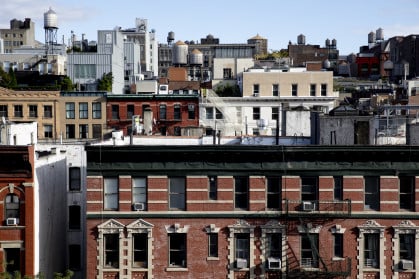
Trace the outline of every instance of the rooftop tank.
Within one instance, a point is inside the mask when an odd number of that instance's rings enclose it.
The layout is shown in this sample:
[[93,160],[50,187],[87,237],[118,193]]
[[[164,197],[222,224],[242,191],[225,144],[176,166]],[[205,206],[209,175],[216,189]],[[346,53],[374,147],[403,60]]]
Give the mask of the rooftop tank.
[[47,29],[54,28],[58,28],[57,19],[57,15],[50,7],[49,10],[45,13],[44,14],[44,28]]

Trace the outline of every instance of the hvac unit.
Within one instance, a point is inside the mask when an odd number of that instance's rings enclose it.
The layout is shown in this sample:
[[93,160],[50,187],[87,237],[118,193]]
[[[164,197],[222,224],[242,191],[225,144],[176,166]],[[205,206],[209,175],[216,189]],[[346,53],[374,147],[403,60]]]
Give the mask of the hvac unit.
[[280,269],[281,267],[281,260],[278,258],[270,258],[272,257],[268,258],[268,269]]
[[132,206],[134,211],[144,211],[145,209],[145,203],[134,203]]
[[305,201],[302,203],[302,207],[304,211],[311,211],[315,210],[315,203],[310,201]]
[[414,269],[413,268],[413,261],[407,260],[401,260],[400,263],[400,268],[404,270]]
[[18,225],[19,221],[18,218],[7,218],[6,221],[7,226],[13,226]]
[[377,261],[374,259],[366,259],[365,262],[365,267],[370,268],[376,268],[377,266]]
[[247,260],[245,259],[238,258],[236,261],[236,268],[247,268]]

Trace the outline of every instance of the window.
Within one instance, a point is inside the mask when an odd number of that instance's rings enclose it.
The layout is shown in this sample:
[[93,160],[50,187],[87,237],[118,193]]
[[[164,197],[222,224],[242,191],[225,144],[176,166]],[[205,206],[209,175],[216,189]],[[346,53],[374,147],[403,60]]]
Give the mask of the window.
[[78,205],[73,205],[69,206],[69,229],[72,230],[80,230],[81,226],[81,207]]
[[127,106],[127,119],[132,119],[132,118],[134,115],[134,105],[130,104],[128,105]]
[[146,233],[136,233],[134,234],[133,235],[133,267],[147,268],[148,256],[148,237]]
[[232,69],[230,68],[224,68],[223,71],[223,78],[226,79],[232,79]]
[[87,119],[88,117],[88,103],[84,102],[80,103],[79,104],[79,118],[82,119]]
[[75,137],[75,125],[73,124],[67,124],[66,127],[66,138],[69,139],[74,139]]
[[186,257],[187,253],[186,248],[186,234],[184,233],[172,233],[168,235],[169,237],[169,266],[172,267],[179,267],[184,268],[187,266]]
[[181,118],[181,108],[180,104],[175,104],[174,107],[174,119],[176,120],[180,120]]
[[81,187],[81,171],[80,167],[70,167],[69,170],[69,187],[70,191],[80,191]]
[[223,119],[223,115],[221,111],[217,108],[215,108],[215,115],[216,113],[215,118],[218,119]]
[[101,117],[101,103],[97,102],[93,103],[92,104],[92,118],[95,119],[100,119]]
[[249,201],[248,200],[249,191],[248,184],[248,178],[246,177],[235,177],[234,180],[235,185],[234,186],[235,204],[234,202],[235,209],[240,209],[247,210]]
[[365,195],[364,208],[366,209],[379,210],[380,199],[379,184],[379,177],[375,176],[368,176],[364,178],[365,184],[365,192],[364,197]]
[[87,139],[88,137],[88,125],[86,124],[83,124],[79,125],[79,138],[82,139]]
[[87,64],[84,65],[80,64],[75,64],[74,67],[74,78],[77,79],[96,79],[96,65],[92,64],[91,65]]
[[7,273],[11,274],[15,274],[15,272],[18,272],[22,270],[20,267],[20,261],[21,257],[20,248],[4,248],[4,259],[7,264],[5,268]]
[[23,117],[23,109],[22,105],[14,105],[14,117]]
[[267,250],[267,258],[272,258],[281,259],[282,257],[282,235],[279,233],[268,233],[267,236],[268,246],[269,248]]
[[74,271],[76,270],[80,270],[81,266],[81,249],[80,245],[76,244],[70,244],[69,247],[69,269]]
[[35,118],[38,117],[38,106],[36,105],[29,105],[29,117]]
[[212,107],[207,107],[206,109],[205,107],[206,115],[206,119],[214,119],[214,108]]
[[6,105],[0,105],[0,117],[8,117],[8,106]]
[[279,118],[279,108],[277,107],[272,107],[272,112],[271,116],[272,120],[278,120]]
[[147,179],[145,178],[133,178],[132,181],[132,203],[142,203],[145,205],[147,201]]
[[272,96],[279,96],[279,84],[273,84],[272,87]]
[[321,84],[321,96],[327,96],[327,84]]
[[334,195],[334,200],[340,201],[343,200],[343,177],[341,176],[335,176],[333,177],[334,181],[334,189],[333,187]]
[[66,119],[75,119],[75,103],[67,103],[65,104],[66,108]]
[[20,204],[19,197],[15,194],[7,194],[5,200],[5,218],[19,218],[19,214]]
[[166,105],[162,104],[159,107],[159,111],[160,119],[167,119],[167,109]]
[[97,139],[102,137],[102,126],[99,124],[93,124],[92,126],[93,134],[93,138]]
[[52,125],[44,125],[44,138],[53,138],[53,134],[52,127],[53,129]]
[[208,233],[208,257],[218,257],[218,233]]
[[259,96],[259,84],[253,84],[253,96]]
[[252,113],[253,117],[253,120],[259,120],[260,118],[260,107],[253,107],[253,115]]
[[185,178],[175,177],[173,177],[169,179],[169,208],[173,210],[185,210],[186,208],[185,193]]
[[343,258],[343,234],[339,233],[334,233],[336,234],[333,234],[334,253],[334,257]]
[[317,201],[318,199],[318,182],[317,177],[301,177],[301,200],[304,201]]
[[235,234],[235,254],[236,268],[247,268],[249,267],[250,241],[249,234],[243,233],[237,233],[239,234]]
[[364,235],[364,267],[371,268],[376,268],[380,265],[378,265],[379,261],[379,251],[380,247],[379,242],[379,234],[375,233],[367,233],[365,234]]
[[111,118],[114,119],[118,120],[119,118],[119,105],[111,105],[111,114],[112,112]]
[[104,267],[107,268],[118,268],[119,266],[119,234],[104,234]]
[[267,208],[270,209],[275,209],[280,210],[281,208],[281,177],[268,177],[266,178],[267,196]]
[[107,210],[117,210],[119,201],[118,196],[118,178],[104,178],[104,209]]
[[291,89],[292,96],[298,96],[298,85],[296,84],[292,84],[292,91]]
[[408,260],[413,262],[415,258],[415,235],[413,234],[399,234],[399,256],[400,260]]
[[217,177],[215,176],[211,176],[208,178],[209,182],[209,199],[212,200],[217,200]]
[[310,84],[310,96],[316,96],[316,84]]
[[195,119],[195,105],[193,104],[188,104],[188,119],[192,120]]
[[415,201],[414,196],[415,198],[415,177],[411,176],[404,176],[399,178],[400,187],[399,192],[399,199],[400,209],[408,210],[413,211],[414,209]]
[[301,235],[301,266],[306,267],[312,267],[317,268],[318,266],[318,256],[317,252],[319,247],[319,239],[318,234],[308,233]]
[[52,113],[52,106],[50,105],[45,105],[44,108],[44,118],[52,118],[53,114]]

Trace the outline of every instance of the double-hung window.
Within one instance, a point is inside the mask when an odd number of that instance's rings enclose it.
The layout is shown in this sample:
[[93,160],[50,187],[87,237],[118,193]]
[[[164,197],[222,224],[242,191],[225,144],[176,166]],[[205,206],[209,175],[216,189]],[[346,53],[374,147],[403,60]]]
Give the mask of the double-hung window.
[[185,183],[185,178],[181,177],[171,177],[169,180],[169,206],[171,210],[185,210],[186,208],[186,199],[185,194],[186,196]]
[[104,209],[107,210],[118,210],[118,205],[119,201],[118,194],[118,178],[104,178]]

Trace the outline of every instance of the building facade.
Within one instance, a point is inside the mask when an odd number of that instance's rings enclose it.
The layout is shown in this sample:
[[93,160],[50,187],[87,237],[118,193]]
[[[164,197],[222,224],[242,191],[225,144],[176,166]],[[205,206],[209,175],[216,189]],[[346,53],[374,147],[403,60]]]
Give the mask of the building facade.
[[2,220],[0,228],[0,258],[3,263],[0,268],[1,272],[13,274],[16,270],[22,275],[35,276],[39,271],[38,263],[39,251],[37,248],[37,227],[35,205],[36,195],[34,165],[34,150],[33,146],[0,146],[1,159],[0,168],[0,198],[1,200],[0,209],[2,216]]
[[189,94],[189,90],[187,94],[142,94],[108,95],[107,98],[106,110],[107,126],[109,130],[122,130],[124,135],[144,135],[181,136],[195,135],[197,129],[199,124],[199,98],[198,94]]
[[87,278],[301,278],[418,278],[418,226],[417,161],[418,149],[414,147],[338,146],[330,147],[251,146],[229,146],[174,146],[87,147]]
[[10,29],[0,29],[0,37],[4,42],[4,53],[12,53],[14,49],[16,49],[21,46],[26,45],[35,46],[35,23],[29,18],[25,18],[24,21],[13,19],[10,22]]

